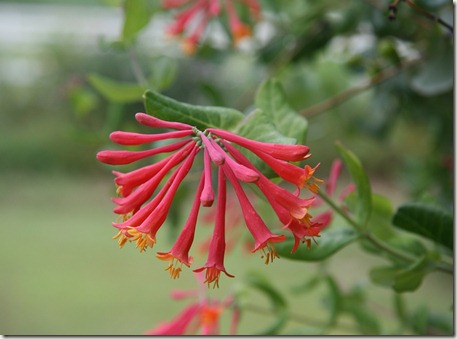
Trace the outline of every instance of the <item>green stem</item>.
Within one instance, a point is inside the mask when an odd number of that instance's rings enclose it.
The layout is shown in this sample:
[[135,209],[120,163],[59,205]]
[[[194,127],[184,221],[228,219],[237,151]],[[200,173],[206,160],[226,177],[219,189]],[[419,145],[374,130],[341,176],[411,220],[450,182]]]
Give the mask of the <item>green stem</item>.
[[147,81],[139,62],[138,58],[133,46],[128,49],[128,52],[133,74],[135,78],[139,84],[143,86],[147,86]]
[[[405,253],[397,250],[379,239],[372,234],[368,233],[364,231],[362,226],[360,225],[353,219],[340,207],[326,194],[321,191],[318,194],[331,208],[348,222],[355,229],[360,233],[362,237],[381,250],[401,260],[405,261],[409,263],[416,261],[415,257]],[[433,265],[435,269],[446,273],[453,274],[453,269],[452,265],[442,262],[438,262]]]
[[[309,324],[316,327],[324,327],[328,325],[328,324],[320,319],[306,316],[299,314],[292,313],[288,312],[288,320],[291,321],[302,324]],[[247,304],[242,307],[243,310],[264,315],[271,315],[275,313],[271,310],[258,305]],[[356,331],[355,327],[348,324],[342,323],[338,323],[336,327],[337,328],[343,329],[347,331]],[[334,329],[336,328],[331,328]]]
[[320,190],[318,194],[331,208],[341,216],[359,232],[361,233],[362,231],[362,227],[346,213],[326,194]]

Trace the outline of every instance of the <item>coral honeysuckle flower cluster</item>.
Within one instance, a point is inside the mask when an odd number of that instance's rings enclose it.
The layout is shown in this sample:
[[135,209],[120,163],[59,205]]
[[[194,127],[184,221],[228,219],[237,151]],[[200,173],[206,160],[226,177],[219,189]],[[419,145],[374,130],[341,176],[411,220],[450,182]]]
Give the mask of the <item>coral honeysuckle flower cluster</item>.
[[[222,129],[208,128],[203,132],[185,123],[165,121],[144,113],[138,113],[134,116],[139,123],[148,127],[174,129],[174,131],[154,134],[145,134],[121,131],[116,131],[110,134],[110,140],[121,145],[141,145],[161,140],[176,139],[172,143],[143,151],[116,150],[105,150],[97,154],[98,160],[106,164],[117,165],[128,164],[154,155],[168,153],[172,154],[157,162],[126,173],[114,171],[118,197],[112,200],[116,205],[114,212],[120,215],[119,220],[113,224],[119,231],[116,237],[121,247],[127,242],[135,242],[140,251],[153,247],[157,240],[157,233],[164,223],[170,210],[173,199],[179,187],[190,170],[199,152],[203,151],[203,168],[189,216],[170,252],[158,252],[157,258],[170,262],[167,268],[173,278],[179,277],[183,265],[190,267],[192,262],[189,252],[193,243],[200,207],[210,208],[216,199],[215,224],[208,250],[207,263],[193,271],[197,272],[206,271],[206,283],[218,286],[220,272],[232,277],[224,267],[224,257],[226,249],[226,203],[227,181],[231,184],[239,202],[246,227],[252,236],[254,243],[253,252],[261,252],[266,264],[278,257],[273,243],[284,241],[287,237],[272,232],[255,209],[244,190],[242,183],[256,185],[266,198],[282,224],[284,230],[291,232],[295,240],[292,251],[296,250],[300,242],[306,242],[310,246],[310,239],[320,234],[321,224],[312,221],[309,211],[316,197],[303,198],[299,197],[300,189],[306,188],[316,195],[320,180],[313,176],[317,166],[313,168],[307,165],[302,168],[292,163],[310,158],[309,147],[302,145],[265,143],[248,139]],[[296,193],[292,193],[271,181],[257,169],[239,149],[243,148],[254,154],[263,161],[281,178],[297,187]],[[217,169],[217,198],[212,180],[214,164]]]
[[242,22],[237,12],[236,6],[245,6],[248,8],[251,18],[256,21],[260,18],[260,6],[257,0],[163,0],[162,5],[165,9],[182,8],[177,14],[174,21],[168,28],[168,33],[172,36],[183,36],[183,50],[189,54],[193,54],[207,29],[209,23],[211,19],[221,16],[223,8],[227,14],[229,30],[235,44],[238,44],[241,39],[251,36],[251,29],[246,23]]

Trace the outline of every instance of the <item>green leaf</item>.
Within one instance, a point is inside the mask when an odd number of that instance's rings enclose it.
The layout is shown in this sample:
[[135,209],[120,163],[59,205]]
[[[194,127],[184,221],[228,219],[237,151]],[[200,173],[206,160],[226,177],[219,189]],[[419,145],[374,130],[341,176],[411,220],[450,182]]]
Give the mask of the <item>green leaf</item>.
[[270,79],[263,83],[258,90],[255,99],[255,106],[265,114],[267,118],[277,129],[282,135],[289,137],[294,138],[298,144],[302,144],[305,142],[308,125],[308,121],[289,106],[284,90],[279,82],[275,79]]
[[238,124],[244,117],[242,113],[234,109],[221,107],[203,106],[192,105],[180,102],[151,90],[147,90],[144,95],[146,109],[147,113],[163,120],[181,122],[194,126],[203,131],[204,130],[211,127],[229,130]]
[[247,277],[246,281],[250,286],[255,288],[264,294],[269,300],[271,304],[272,308],[272,313],[275,317],[276,320],[265,330],[258,334],[260,335],[274,335],[278,333],[284,326],[288,320],[288,312],[286,299],[282,295],[265,277],[255,272],[251,272]]
[[343,160],[351,176],[356,187],[357,199],[355,213],[360,224],[365,226],[369,220],[372,207],[372,198],[369,180],[358,158],[351,151],[347,149],[341,144],[337,143],[336,145],[339,153]]
[[393,224],[402,229],[425,237],[448,248],[448,249],[453,250],[453,218],[451,214],[437,207],[421,203],[410,203],[402,206],[398,209],[393,219]]
[[294,243],[294,239],[290,238],[282,242],[275,244],[275,248],[278,254],[282,257],[289,259],[303,261],[319,261],[324,260],[355,241],[360,236],[353,229],[341,228],[332,228],[321,233],[321,235],[317,245],[315,244],[309,249],[305,246],[299,246],[295,253],[290,253]]
[[128,83],[116,81],[106,77],[96,74],[89,74],[87,78],[90,84],[106,98],[107,100],[118,103],[123,103],[140,102],[143,94],[146,88],[140,85],[132,83]]
[[[287,137],[280,133],[276,126],[272,123],[270,118],[261,110],[257,109],[249,114],[242,122],[242,123],[237,126],[236,133],[244,137],[254,140],[273,143],[288,144],[294,144],[296,139]],[[244,154],[249,160],[252,163],[265,175],[270,178],[277,177],[277,175],[264,162],[251,152],[241,149]]]
[[138,32],[140,32],[149,22],[154,11],[154,8],[150,5],[154,2],[147,0],[125,0],[124,5],[124,21],[123,23],[121,40],[125,43],[131,43],[135,38]]
[[378,267],[370,271],[370,277],[373,282],[380,285],[393,288],[397,292],[415,291],[421,284],[424,277],[428,272],[429,268],[427,256],[424,256],[406,268],[390,267]]

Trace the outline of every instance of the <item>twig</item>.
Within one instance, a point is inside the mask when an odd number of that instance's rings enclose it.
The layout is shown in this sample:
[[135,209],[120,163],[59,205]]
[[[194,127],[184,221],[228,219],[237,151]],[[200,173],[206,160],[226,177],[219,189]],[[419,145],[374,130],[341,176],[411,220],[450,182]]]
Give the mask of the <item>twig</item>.
[[421,62],[421,59],[416,59],[405,62],[400,65],[392,66],[386,69],[364,82],[341,92],[334,96],[314,105],[303,110],[300,114],[307,117],[314,116],[337,106],[345,102],[355,96],[397,75],[405,69]]
[[[383,241],[382,241],[371,234],[363,231],[361,226],[338,206],[330,197],[321,191],[319,191],[318,195],[337,213],[342,217],[361,234],[364,238],[379,249],[395,257],[408,263],[413,263],[416,259],[415,257],[408,254],[390,246],[390,245]],[[435,269],[446,273],[453,274],[454,271],[452,265],[442,262],[435,262],[434,267]]]
[[[444,21],[440,18],[416,5],[413,0],[403,0],[407,5],[421,14],[432,21],[436,22],[440,24],[449,30],[452,35],[453,33],[453,27]],[[396,17],[397,7],[400,1],[401,0],[394,0],[394,1],[389,7],[389,20],[395,20]]]
[[136,80],[140,85],[147,86],[147,81],[142,69],[139,63],[138,58],[135,51],[133,47],[129,47],[128,49],[128,53],[133,73],[134,76]]

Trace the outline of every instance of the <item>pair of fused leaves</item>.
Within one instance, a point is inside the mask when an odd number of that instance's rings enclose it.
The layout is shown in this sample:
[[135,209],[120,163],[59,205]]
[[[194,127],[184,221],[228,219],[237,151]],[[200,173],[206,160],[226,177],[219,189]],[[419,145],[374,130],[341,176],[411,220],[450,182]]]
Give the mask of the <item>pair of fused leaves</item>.
[[189,124],[203,131],[207,128],[219,128],[233,131],[245,137],[260,141],[288,144],[304,142],[308,126],[307,120],[296,113],[288,104],[284,91],[278,81],[274,79],[263,83],[256,94],[255,101],[256,109],[247,115],[245,115],[237,110],[229,108],[192,105],[180,102],[160,94],[155,91],[149,90],[144,94],[146,110],[149,114],[164,120],[177,121]]

